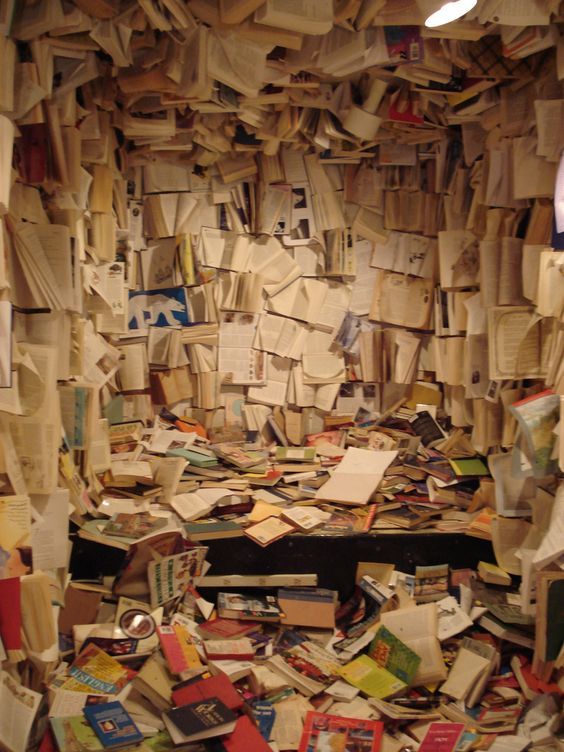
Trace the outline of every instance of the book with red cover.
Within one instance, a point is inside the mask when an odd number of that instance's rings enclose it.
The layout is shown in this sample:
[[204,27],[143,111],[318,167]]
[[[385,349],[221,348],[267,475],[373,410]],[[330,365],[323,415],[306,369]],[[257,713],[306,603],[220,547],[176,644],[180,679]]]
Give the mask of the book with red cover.
[[234,639],[242,637],[250,633],[261,629],[261,624],[253,621],[247,621],[218,617],[199,624],[197,628],[200,635],[205,639]]
[[232,733],[221,738],[220,740],[216,739],[204,741],[204,745],[207,752],[272,752],[270,747],[261,735],[257,728],[247,716],[242,716],[237,721],[236,727]]
[[365,752],[379,752],[384,727],[382,722],[363,719],[347,718],[329,714],[309,711],[306,716],[298,752],[307,752],[318,749],[361,749]]
[[419,752],[454,752],[455,749],[465,729],[465,724],[461,723],[437,722],[430,723],[430,725],[424,738],[423,739],[419,748]]
[[5,650],[20,650],[22,647],[21,634],[21,587],[19,577],[0,580],[0,634]]
[[197,680],[191,680],[185,683],[176,685],[172,692],[172,698],[173,702],[176,706],[180,706],[193,703],[214,697],[218,698],[231,710],[237,710],[241,708],[243,704],[243,700],[225,674],[218,674],[205,679]]
[[[157,627],[157,631],[162,651],[166,659],[169,669],[171,673],[180,675],[188,673],[191,675],[197,675],[203,672],[204,668],[201,662],[196,648],[187,630],[182,625],[164,626]],[[187,674],[181,678],[188,678]]]

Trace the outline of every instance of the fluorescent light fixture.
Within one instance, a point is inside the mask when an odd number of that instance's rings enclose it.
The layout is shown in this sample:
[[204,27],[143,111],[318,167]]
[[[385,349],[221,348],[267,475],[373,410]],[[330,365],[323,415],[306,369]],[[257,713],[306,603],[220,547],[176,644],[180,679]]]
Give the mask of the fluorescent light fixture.
[[462,17],[476,6],[478,0],[451,0],[449,3],[442,0],[416,0],[417,4],[425,17],[425,27],[437,27],[454,21]]

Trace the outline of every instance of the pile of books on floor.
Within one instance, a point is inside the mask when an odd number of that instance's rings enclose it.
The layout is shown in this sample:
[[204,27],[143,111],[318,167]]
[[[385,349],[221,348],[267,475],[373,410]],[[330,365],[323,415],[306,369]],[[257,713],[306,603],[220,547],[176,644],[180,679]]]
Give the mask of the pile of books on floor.
[[[561,750],[558,737],[562,699],[562,597],[563,571],[546,571],[537,579],[536,612],[506,572],[483,561],[477,570],[449,570],[448,566],[418,567],[414,576],[395,570],[392,564],[360,562],[350,591],[341,601],[338,592],[310,585],[273,585],[300,581],[298,574],[261,577],[268,589],[220,590],[211,601],[198,590],[205,579],[207,547],[190,545],[169,533],[157,533],[150,547],[137,543],[117,577],[103,583],[69,582],[64,593],[63,607],[52,609],[47,575],[34,575],[34,613],[18,610],[4,600],[0,604],[3,627],[10,608],[11,633],[2,631],[8,653],[0,683],[2,745],[15,752],[38,748],[43,752],[124,748],[142,751],[240,752],[358,750],[368,752],[492,750],[496,752]],[[14,678],[16,662],[26,657],[31,686],[25,687]],[[303,582],[315,582],[315,575],[300,575]]]

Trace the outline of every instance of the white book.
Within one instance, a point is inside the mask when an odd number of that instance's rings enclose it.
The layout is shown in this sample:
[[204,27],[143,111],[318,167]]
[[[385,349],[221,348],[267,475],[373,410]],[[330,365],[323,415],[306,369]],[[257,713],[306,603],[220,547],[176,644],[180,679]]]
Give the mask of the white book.
[[316,493],[316,498],[354,505],[366,505],[381,481],[385,471],[397,455],[397,451],[374,451],[349,447],[340,463],[331,477]]

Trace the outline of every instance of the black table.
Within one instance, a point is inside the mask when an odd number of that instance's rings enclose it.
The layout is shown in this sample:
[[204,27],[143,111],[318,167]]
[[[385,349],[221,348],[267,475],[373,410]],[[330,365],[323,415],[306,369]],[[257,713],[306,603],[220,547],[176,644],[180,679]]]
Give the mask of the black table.
[[[338,590],[342,598],[349,595],[354,585],[357,562],[362,561],[393,563],[398,570],[413,574],[416,566],[448,563],[452,569],[476,567],[479,560],[495,562],[491,542],[457,533],[427,531],[399,532],[393,531],[374,534],[354,534],[331,536],[293,534],[262,548],[245,537],[206,541],[201,544],[209,546],[208,560],[211,564],[209,575],[240,574],[317,573],[319,586]],[[116,574],[126,552],[74,537],[70,571],[75,580]]]

